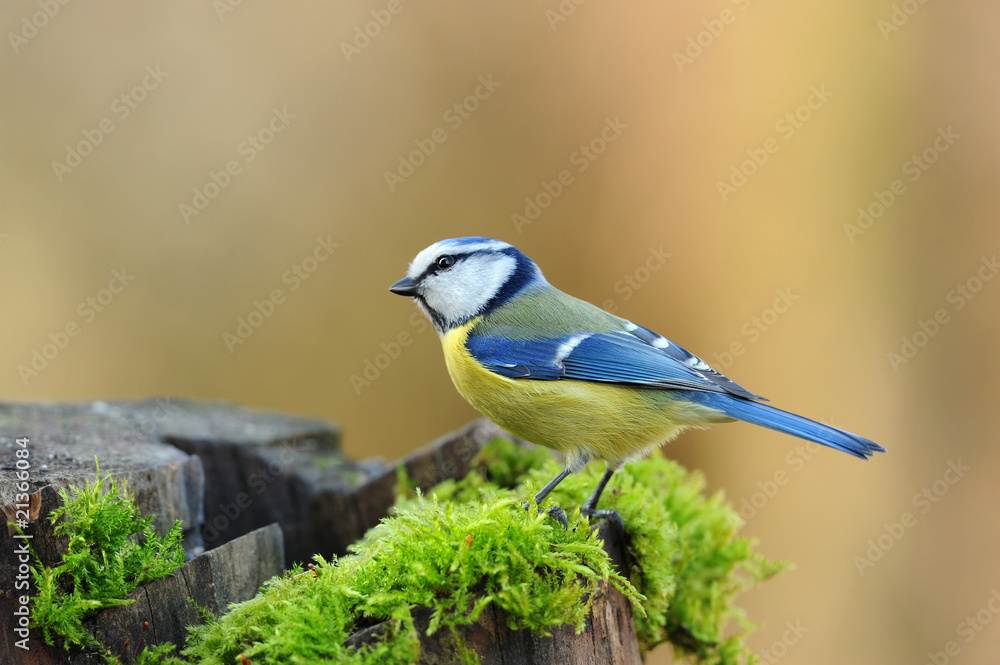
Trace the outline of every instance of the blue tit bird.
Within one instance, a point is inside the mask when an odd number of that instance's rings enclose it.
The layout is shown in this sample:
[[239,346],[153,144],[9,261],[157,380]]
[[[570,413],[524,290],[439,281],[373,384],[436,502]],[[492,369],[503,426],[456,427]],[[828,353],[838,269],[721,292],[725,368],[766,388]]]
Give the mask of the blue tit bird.
[[537,505],[567,476],[594,460],[603,460],[608,467],[594,491],[581,508],[582,515],[607,518],[613,511],[597,510],[600,496],[616,469],[673,438],[686,429],[739,420],[791,434],[865,459],[886,449],[860,436],[761,403],[765,399],[743,388],[683,348],[660,335],[552,287],[532,260],[508,243],[484,237],[466,237],[439,241],[416,254],[405,277],[389,287],[392,293],[412,297],[434,325],[441,339],[448,372],[459,393],[473,406],[505,430],[528,441],[561,451],[567,466],[535,495]]

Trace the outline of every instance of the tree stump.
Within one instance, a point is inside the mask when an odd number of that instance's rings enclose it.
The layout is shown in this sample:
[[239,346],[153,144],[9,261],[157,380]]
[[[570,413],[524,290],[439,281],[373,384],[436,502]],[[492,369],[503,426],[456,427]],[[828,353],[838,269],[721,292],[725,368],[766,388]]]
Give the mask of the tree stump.
[[[321,421],[233,406],[163,398],[141,402],[98,402],[78,404],[0,404],[0,506],[8,522],[24,518],[24,530],[44,565],[57,565],[66,546],[46,517],[59,505],[58,488],[94,480],[96,455],[103,474],[127,480],[142,514],[156,513],[155,526],[163,533],[177,519],[183,520],[188,563],[182,568],[133,592],[136,603],[103,611],[88,621],[94,632],[112,650],[129,640],[131,644],[183,643],[186,625],[201,622],[187,596],[218,615],[231,603],[252,598],[262,582],[294,562],[308,562],[314,554],[338,555],[387,514],[394,501],[398,466],[425,491],[445,479],[464,477],[477,450],[496,437],[513,438],[486,420],[478,420],[391,465],[377,459],[355,462],[341,456],[339,427]],[[614,588],[606,588],[597,593],[585,633],[576,636],[568,626],[545,638],[507,629],[504,612],[490,607],[465,636],[485,663],[639,663],[630,604]],[[18,598],[31,593],[16,586],[24,576],[16,529],[0,529],[0,663],[99,663],[96,655],[46,646],[38,630],[30,631],[30,652],[15,647]],[[448,641],[422,634],[422,664],[460,662]],[[601,526],[605,545],[620,567],[624,564],[624,534],[609,523]],[[351,637],[358,644],[377,638],[378,625]],[[27,492],[17,486],[19,471],[28,470]],[[418,609],[415,614],[425,633],[427,616]],[[143,635],[142,622],[149,621],[150,629]]]
[[[172,573],[137,589],[126,597],[134,603],[107,609],[84,622],[89,631],[114,652],[119,651],[128,639],[130,656],[138,647],[168,643],[183,645],[187,636],[186,626],[202,624],[202,617],[188,599],[192,599],[213,614],[220,615],[233,603],[241,602],[253,598],[265,581],[284,571],[282,534],[278,525],[274,524],[245,535],[214,550],[203,553]],[[60,662],[75,665],[90,665],[104,662],[98,654],[75,648],[68,651],[58,645],[48,646],[40,634],[34,634],[28,650],[13,647],[3,652],[3,663],[16,663],[26,665],[55,665]],[[148,629],[143,631],[143,623],[148,621]]]
[[[531,665],[539,663],[550,665],[641,665],[642,659],[636,635],[631,604],[618,590],[606,582],[595,595],[584,633],[577,635],[573,626],[567,625],[554,630],[550,636],[538,636],[527,630],[515,631],[507,627],[507,612],[494,606],[487,606],[476,623],[457,629],[462,643],[476,653],[482,665]],[[418,607],[414,612],[414,623],[420,639],[421,653],[418,665],[462,665],[464,661],[449,631],[441,630],[430,636],[426,634],[432,610]],[[625,574],[626,535],[621,520],[604,520],[595,527],[604,543],[604,547],[619,570]],[[346,644],[360,646],[378,640],[386,632],[386,624],[377,624],[351,636]]]

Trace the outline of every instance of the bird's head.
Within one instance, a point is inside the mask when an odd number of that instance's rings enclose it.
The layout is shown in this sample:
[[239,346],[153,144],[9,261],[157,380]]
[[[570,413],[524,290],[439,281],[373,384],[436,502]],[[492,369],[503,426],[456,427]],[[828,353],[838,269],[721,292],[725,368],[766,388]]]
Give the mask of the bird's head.
[[467,322],[475,316],[485,314],[508,301],[522,290],[546,284],[545,280],[535,263],[516,248],[506,242],[483,237],[465,237],[439,241],[421,251],[411,263],[406,277],[393,284],[389,290],[399,295],[413,297],[441,334]]

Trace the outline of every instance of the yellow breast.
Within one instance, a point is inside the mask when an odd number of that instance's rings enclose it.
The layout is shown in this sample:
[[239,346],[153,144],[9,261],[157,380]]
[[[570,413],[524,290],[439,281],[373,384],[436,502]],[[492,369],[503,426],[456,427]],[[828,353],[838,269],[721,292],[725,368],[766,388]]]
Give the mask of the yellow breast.
[[604,384],[567,380],[551,381],[507,378],[487,370],[472,357],[465,345],[469,333],[479,319],[474,320],[445,334],[442,343],[448,371],[459,393],[477,409],[504,429],[531,442],[555,449],[574,457],[603,459],[615,467],[655,446],[670,440],[687,427],[702,427],[712,422],[718,422],[717,413],[697,405],[674,400],[672,391],[638,389]]

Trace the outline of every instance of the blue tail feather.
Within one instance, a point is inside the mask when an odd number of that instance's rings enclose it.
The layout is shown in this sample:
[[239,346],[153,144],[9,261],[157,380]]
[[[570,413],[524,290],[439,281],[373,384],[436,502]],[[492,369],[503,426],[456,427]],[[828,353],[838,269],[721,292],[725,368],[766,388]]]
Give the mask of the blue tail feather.
[[883,447],[869,440],[838,428],[827,425],[760,403],[743,398],[721,393],[694,391],[676,391],[683,399],[719,410],[729,417],[789,434],[846,452],[862,459],[870,457],[876,452],[886,452]]

